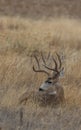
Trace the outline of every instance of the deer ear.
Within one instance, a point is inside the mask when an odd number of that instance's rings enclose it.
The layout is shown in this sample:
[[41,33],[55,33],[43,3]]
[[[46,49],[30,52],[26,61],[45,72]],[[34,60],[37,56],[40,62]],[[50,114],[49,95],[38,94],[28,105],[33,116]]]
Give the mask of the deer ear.
[[64,76],[65,68],[63,67],[60,72],[60,77],[63,77]]

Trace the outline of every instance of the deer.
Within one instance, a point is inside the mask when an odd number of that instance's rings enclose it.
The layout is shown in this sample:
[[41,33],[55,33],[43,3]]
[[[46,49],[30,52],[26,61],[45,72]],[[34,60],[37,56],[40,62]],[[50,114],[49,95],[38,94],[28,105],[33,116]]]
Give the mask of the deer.
[[[62,67],[62,62],[61,57],[57,52],[56,54],[57,60],[55,59],[53,55],[48,54],[48,58],[46,59],[45,59],[43,54],[41,52],[42,63],[41,61],[43,68],[44,69],[41,69],[39,60],[37,56],[35,54],[34,56],[34,60],[35,58],[36,65],[33,65],[33,71],[36,73],[43,73],[47,75],[47,77],[45,81],[40,85],[39,90],[40,93],[47,94],[49,96],[55,97],[54,98],[54,100],[58,100],[59,102],[63,102],[65,99],[64,93],[64,89],[62,85],[60,83],[60,76],[61,78],[64,73],[64,67]],[[48,61],[51,57],[51,62],[53,62],[53,67],[52,67],[45,62]],[[58,59],[58,63],[57,61]]]
[[[43,100],[46,106],[46,104],[44,100],[46,100],[46,99],[50,101],[53,101],[57,103],[63,102],[65,101],[64,90],[63,86],[60,83],[60,76],[61,78],[64,74],[64,67],[62,67],[62,61],[61,57],[57,52],[56,54],[58,62],[56,60],[53,55],[52,56],[49,52],[46,58],[46,60],[42,52],[41,53],[41,57],[40,55],[41,61],[41,65],[40,62],[39,55],[38,53],[33,55],[34,59],[35,59],[36,65],[33,64],[32,68],[34,72],[39,73],[43,73],[47,75],[46,79],[40,86],[38,90],[38,91],[35,92],[34,90],[32,91],[30,92],[32,93],[28,93],[28,91],[22,94],[19,98],[19,104],[23,103],[26,104],[26,103],[28,100],[28,99],[36,97],[35,101],[36,100],[38,99],[38,100],[42,99],[42,102]],[[52,61],[53,63],[53,67],[51,67],[52,65]],[[49,64],[46,63],[48,62]],[[37,69],[36,67],[37,64]],[[42,69],[40,68],[43,67]]]

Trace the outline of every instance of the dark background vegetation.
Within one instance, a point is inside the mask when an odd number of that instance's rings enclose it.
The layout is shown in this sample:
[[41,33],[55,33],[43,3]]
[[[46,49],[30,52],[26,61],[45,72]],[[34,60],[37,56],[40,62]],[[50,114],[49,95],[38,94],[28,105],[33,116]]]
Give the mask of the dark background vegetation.
[[60,16],[58,17],[65,16],[79,18],[81,18],[81,0],[13,0],[15,1],[11,0],[0,0],[0,15],[14,16],[18,16],[16,15],[20,16],[32,18],[34,19],[39,18],[48,17],[46,18],[51,17],[53,17]]

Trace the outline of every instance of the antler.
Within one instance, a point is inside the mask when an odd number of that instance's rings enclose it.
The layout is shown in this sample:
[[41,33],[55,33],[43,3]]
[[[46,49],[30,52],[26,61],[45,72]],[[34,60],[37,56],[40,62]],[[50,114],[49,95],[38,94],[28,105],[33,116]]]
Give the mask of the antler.
[[41,55],[43,63],[46,65],[46,61],[42,52],[41,51]]
[[[49,73],[47,71],[43,70],[40,69],[40,66],[39,61],[36,55],[34,55],[34,57],[37,63],[39,69],[35,69],[34,64],[33,67],[33,71],[36,72],[42,72],[48,75],[49,77]],[[46,64],[45,60],[42,53],[41,54],[43,63]]]
[[44,64],[45,68],[46,68],[55,72],[59,73],[65,68],[60,68],[62,67],[62,63],[61,60],[60,55],[56,53],[59,63],[59,67],[56,61],[52,55],[52,60],[54,61],[55,65],[55,67],[53,68],[51,68]]
[[[43,65],[46,69],[51,70],[54,72],[55,72],[57,73],[56,74],[60,75],[60,72],[63,71],[64,68],[62,66],[62,62],[59,54],[57,52],[56,54],[58,59],[59,65],[53,56],[52,57],[53,63],[54,61],[55,67],[53,68],[49,67],[46,63],[46,61],[42,52],[41,53],[41,54]],[[45,70],[41,70],[40,67],[39,61],[36,55],[34,55],[34,57],[37,63],[38,69],[35,69],[34,64],[33,67],[33,71],[38,72],[43,72],[49,76],[49,73]],[[50,52],[47,57],[47,60],[49,60],[50,56]],[[53,73],[53,74],[54,76],[55,73]]]

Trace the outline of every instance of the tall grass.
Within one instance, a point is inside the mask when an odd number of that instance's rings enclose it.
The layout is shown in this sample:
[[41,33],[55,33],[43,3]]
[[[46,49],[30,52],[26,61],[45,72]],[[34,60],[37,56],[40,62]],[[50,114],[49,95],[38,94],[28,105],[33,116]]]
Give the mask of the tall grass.
[[[30,19],[23,19],[19,17],[1,17],[0,20],[0,30],[1,28],[0,35],[0,82],[0,107],[7,107],[10,111],[15,108],[19,108],[24,104],[20,105],[19,100],[24,94],[28,97],[27,101],[24,106],[25,112],[23,116],[22,122],[26,124],[26,128],[31,129],[36,128],[38,129],[40,125],[42,129],[57,128],[58,122],[58,117],[60,117],[59,125],[60,124],[61,128],[65,128],[63,124],[60,123],[65,122],[64,118],[68,117],[69,112],[68,111],[70,107],[72,109],[78,107],[81,105],[81,100],[80,102],[81,96],[81,69],[80,71],[81,65],[81,24],[79,20],[70,19],[66,18],[61,18],[51,19],[47,21],[45,20],[39,20],[35,21]],[[50,52],[55,55],[55,52],[58,52],[62,57],[63,55],[64,62],[63,60],[63,65],[65,68],[65,74],[63,78],[60,81],[64,88],[66,102],[66,106],[63,110],[60,105],[57,109],[52,109],[50,106],[44,107],[39,106],[37,102],[36,104],[33,99],[34,98],[34,94],[38,91],[38,89],[41,84],[46,78],[46,76],[42,74],[35,74],[32,70],[32,65],[36,63],[31,59],[33,54],[37,52],[38,54],[41,50],[42,51],[46,54]],[[77,112],[72,112],[74,119],[80,116],[76,114],[74,117],[74,114]],[[70,127],[67,125],[69,128],[73,128],[72,126]]]
[[[13,18],[7,17],[1,17],[0,21],[0,25],[2,30],[0,33],[0,68],[1,66],[0,75],[0,82],[1,86],[4,91],[0,94],[4,96],[1,100],[1,104],[10,105],[15,104],[18,99],[19,95],[22,95],[23,91],[28,91],[31,86],[35,86],[32,88],[35,89],[35,87],[40,85],[43,80],[42,78],[41,80],[41,75],[36,75],[33,73],[32,69],[32,65],[30,65],[31,60],[31,57],[35,51],[39,51],[38,52],[42,51],[46,53],[50,52],[53,53],[56,51],[64,56],[65,75],[62,82],[63,85],[65,90],[66,99],[72,103],[74,99],[77,105],[79,103],[80,105],[79,97],[81,97],[80,90],[80,78],[81,74],[80,69],[81,63],[80,59],[81,55],[81,36],[80,38],[81,32],[81,25],[80,21],[77,21],[73,19],[63,18],[57,19],[59,18],[53,19],[48,20],[50,21],[43,20],[42,22],[41,20],[35,21],[28,19],[23,19],[19,17],[16,18],[12,17]],[[35,84],[35,76],[38,78],[38,79]],[[14,99],[18,98],[17,99],[17,100]],[[18,91],[15,90],[17,89]],[[18,97],[15,96],[17,95]]]

